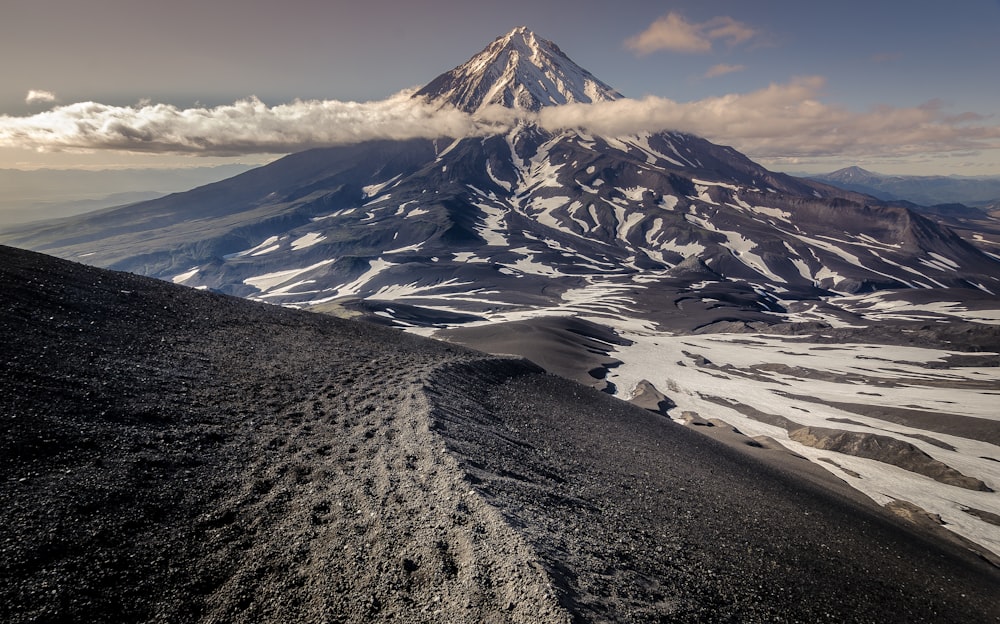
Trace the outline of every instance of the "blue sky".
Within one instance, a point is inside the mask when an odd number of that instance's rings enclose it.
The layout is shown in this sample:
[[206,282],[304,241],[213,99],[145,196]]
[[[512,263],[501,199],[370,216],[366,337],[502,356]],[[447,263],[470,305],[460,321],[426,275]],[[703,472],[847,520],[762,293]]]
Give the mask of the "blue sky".
[[[300,146],[293,137],[284,143],[273,138],[296,133],[272,126],[268,141],[255,145],[254,127],[234,127],[233,119],[289,123],[302,112],[288,107],[297,101],[328,102],[308,110],[307,122],[365,125],[365,115],[399,115],[393,96],[463,62],[509,29],[522,24],[558,44],[571,58],[631,99],[652,96],[659,109],[670,108],[693,131],[737,148],[773,169],[818,172],[855,164],[886,173],[1000,175],[1000,0],[805,3],[784,1],[642,2],[508,0],[488,3],[387,1],[345,2],[236,0],[152,2],[113,0],[13,0],[5,5],[0,30],[0,168],[199,165],[236,160],[263,162]],[[205,151],[180,134],[211,134],[213,148]],[[113,141],[96,135],[111,125],[127,127]],[[348,109],[346,102],[371,102],[374,106]]]

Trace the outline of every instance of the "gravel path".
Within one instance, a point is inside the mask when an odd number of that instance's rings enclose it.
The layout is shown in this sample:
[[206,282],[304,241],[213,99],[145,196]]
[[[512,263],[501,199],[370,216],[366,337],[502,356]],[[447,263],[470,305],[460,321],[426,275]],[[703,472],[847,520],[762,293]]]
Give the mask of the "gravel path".
[[549,375],[524,362],[502,360],[383,328],[255,304],[0,247],[0,573],[0,622],[243,622],[894,621],[981,622],[999,620],[997,570],[961,552],[915,535],[885,516],[774,470],[644,411]]

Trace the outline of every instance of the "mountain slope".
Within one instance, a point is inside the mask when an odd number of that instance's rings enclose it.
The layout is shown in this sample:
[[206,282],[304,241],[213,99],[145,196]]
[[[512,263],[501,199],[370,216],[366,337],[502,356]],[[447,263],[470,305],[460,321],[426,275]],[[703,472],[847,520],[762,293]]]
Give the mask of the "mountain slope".
[[997,289],[1000,264],[950,232],[905,208],[864,203],[856,196],[768,172],[737,153],[689,135],[663,134],[613,139],[566,133],[557,136],[522,127],[505,136],[438,142],[375,143],[303,152],[230,180],[150,202],[10,233],[2,239],[28,248],[240,295],[299,305],[346,296],[373,296],[387,288],[408,289],[407,297],[426,292],[427,281],[505,283],[498,296],[460,306],[472,312],[529,296],[547,282],[556,293],[588,279],[623,284],[649,280],[694,255],[726,280],[747,281],[768,289],[814,293],[824,290],[856,292],[889,287],[973,286]]
[[867,194],[885,200],[896,200],[917,212],[956,232],[966,240],[995,257],[1000,257],[1000,221],[996,214],[990,214],[990,208],[997,203],[995,198],[1000,195],[1000,179],[933,176],[889,176],[872,172],[856,167],[849,167],[824,175],[812,176],[812,178],[841,188]]
[[408,621],[417,622],[720,621],[994,621],[1000,617],[993,595],[998,570],[962,551],[906,527],[873,507],[814,485],[793,465],[780,468],[713,442],[671,421],[551,376],[522,361],[499,359],[378,327],[248,302],[0,247],[0,287],[6,295],[0,313],[3,477],[0,481],[0,618],[4,621]]

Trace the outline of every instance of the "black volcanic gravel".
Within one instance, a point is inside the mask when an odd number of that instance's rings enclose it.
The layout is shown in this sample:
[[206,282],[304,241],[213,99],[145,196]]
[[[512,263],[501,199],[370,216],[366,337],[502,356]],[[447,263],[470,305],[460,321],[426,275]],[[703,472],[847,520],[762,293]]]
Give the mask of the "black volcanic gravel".
[[693,621],[980,622],[1000,620],[998,570],[965,552],[914,533],[877,509],[838,497],[654,415],[513,360],[503,360],[382,328],[242,301],[0,247],[0,621],[7,622],[444,622]]
[[[916,536],[880,510],[806,482],[791,470],[768,466],[660,416],[552,376],[543,376],[502,361],[452,366],[435,378],[437,430],[446,438],[477,487],[522,530],[553,572],[565,604],[584,621],[771,622],[940,622],[993,621],[1000,616],[996,568],[952,553],[925,537]],[[455,391],[457,379],[474,393]],[[468,373],[473,372],[483,381],[469,384]]]
[[384,620],[424,622],[563,621],[543,574],[524,544],[468,486],[428,431],[422,381],[438,363],[483,356],[384,328],[207,294],[128,274],[106,272],[0,247],[0,336],[4,344],[0,372],[0,621],[337,622]]

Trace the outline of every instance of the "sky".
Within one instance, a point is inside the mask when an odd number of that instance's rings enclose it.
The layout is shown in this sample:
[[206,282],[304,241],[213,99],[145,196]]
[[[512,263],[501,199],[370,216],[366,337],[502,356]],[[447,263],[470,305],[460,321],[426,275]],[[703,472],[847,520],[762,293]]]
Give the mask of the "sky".
[[1000,0],[803,2],[799,0],[595,1],[506,0],[481,4],[458,0],[407,1],[231,0],[6,0],[0,28],[0,169],[189,167],[233,163],[263,163],[299,149],[376,138],[438,133],[456,137],[490,131],[475,120],[419,106],[408,93],[470,58],[497,37],[522,24],[559,45],[568,56],[630,99],[613,109],[579,107],[550,113],[546,121],[611,132],[672,129],[692,132],[738,149],[773,170],[819,174],[851,165],[894,175],[1000,175]]

